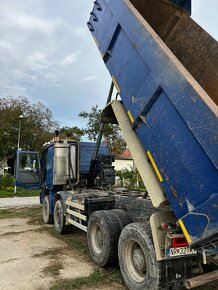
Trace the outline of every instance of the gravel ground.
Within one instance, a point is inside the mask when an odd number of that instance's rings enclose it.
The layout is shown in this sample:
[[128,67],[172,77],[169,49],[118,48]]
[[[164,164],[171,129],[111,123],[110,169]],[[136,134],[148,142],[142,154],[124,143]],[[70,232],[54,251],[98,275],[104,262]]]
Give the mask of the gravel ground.
[[[71,251],[67,248],[65,243],[58,239],[54,238],[48,233],[38,231],[41,227],[40,225],[28,225],[29,219],[27,218],[22,218],[16,219],[13,218],[9,219],[4,219],[0,220],[0,247],[1,251],[0,260],[0,278],[1,276],[0,290],[39,290],[49,289],[52,284],[56,280],[55,276],[45,272],[48,267],[54,267],[58,256],[58,261],[61,261],[62,266],[58,274],[58,279],[75,278],[84,276],[88,276],[94,271],[95,267],[93,263],[86,261],[74,251]],[[44,255],[42,254],[55,249],[57,252],[60,248],[60,253],[53,258],[52,255]]]
[[[39,225],[41,218],[36,218],[33,223],[33,218],[14,218],[0,219],[0,247],[1,251],[0,260],[0,278],[1,276],[0,290],[44,290],[48,289],[61,279],[72,279],[90,276],[96,269],[95,264],[89,259],[88,254],[82,254],[72,246],[71,247],[64,241],[57,238],[51,232],[53,225]],[[18,207],[18,204],[29,206],[38,203],[38,197],[34,198],[12,198],[0,199],[0,206],[7,208],[9,204]],[[99,286],[92,285],[92,287],[88,286],[83,286],[79,288],[82,290],[125,290],[126,288],[122,283],[114,282],[110,280],[109,283],[104,283]],[[69,235],[69,238],[86,244],[86,234],[81,231]],[[218,283],[214,283],[194,289],[199,290],[214,290],[218,289]],[[75,246],[79,245],[76,242]]]

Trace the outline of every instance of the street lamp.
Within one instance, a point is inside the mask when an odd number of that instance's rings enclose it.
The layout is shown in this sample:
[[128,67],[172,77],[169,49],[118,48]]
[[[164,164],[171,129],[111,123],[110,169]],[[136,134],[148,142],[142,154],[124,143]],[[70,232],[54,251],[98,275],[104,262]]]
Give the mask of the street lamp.
[[19,122],[18,137],[17,150],[20,150],[20,143],[21,129],[21,120],[25,117],[21,114],[19,117]]
[[[20,150],[20,143],[21,129],[21,121],[24,117],[22,113],[19,117],[19,124],[18,133],[18,137],[17,150]],[[16,181],[15,181],[14,194],[16,194],[17,190]],[[15,174],[15,178],[16,180],[16,172]]]

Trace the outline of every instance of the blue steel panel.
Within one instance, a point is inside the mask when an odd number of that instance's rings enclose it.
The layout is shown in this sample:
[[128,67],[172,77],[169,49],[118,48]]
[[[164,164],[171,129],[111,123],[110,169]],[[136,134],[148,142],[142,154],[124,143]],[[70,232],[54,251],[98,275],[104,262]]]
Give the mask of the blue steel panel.
[[49,206],[50,214],[54,214],[54,199],[56,192],[56,191],[51,190],[49,193],[49,202],[50,208]]
[[[216,166],[218,166],[218,140],[216,137],[218,125],[218,121],[217,118],[202,99],[197,91],[195,90],[185,74],[185,72],[181,73],[175,64],[176,60],[170,52],[166,53],[166,48],[162,42],[158,43],[156,40],[157,37],[153,30],[147,32],[142,24],[139,20],[138,20],[125,3],[129,1],[117,0],[119,1],[105,0],[113,14],[119,17],[119,24],[125,32],[127,36],[127,38],[132,44],[120,51],[120,58],[130,59],[131,55],[135,54],[130,50],[134,49],[140,56],[142,62],[152,71],[152,75],[170,98],[179,112],[187,123],[195,136],[199,141]],[[112,57],[109,58],[110,62],[110,66],[106,63],[111,75],[117,74],[124,79],[128,77],[119,62],[112,61],[113,57],[113,48],[111,52]],[[141,74],[138,73],[138,69],[134,64],[132,67],[128,67],[129,71],[135,72],[135,77],[141,78]],[[134,92],[133,96],[135,97],[140,89],[132,82],[131,84],[133,88],[131,92]],[[121,98],[127,98],[124,96],[129,95],[128,91],[125,90],[121,91]],[[99,23],[92,23],[95,30]],[[97,39],[100,44],[102,39]],[[127,109],[128,103],[124,102]],[[94,30],[93,34],[97,38]],[[101,17],[105,17],[103,13]],[[117,81],[119,86],[119,78]]]
[[[90,27],[95,26],[95,40],[100,39],[102,40],[101,43],[95,43],[99,46],[99,50],[103,53],[105,53],[112,36],[113,36],[115,28],[117,24],[117,21],[115,20],[113,15],[109,8],[106,4],[105,1],[98,0],[98,5],[94,5],[93,12],[92,10],[91,15],[89,23]],[[97,27],[93,24],[98,23]],[[104,17],[102,17],[102,12],[104,15]]]
[[[118,81],[119,79],[119,87],[122,93],[124,91],[126,93],[122,95],[122,99],[127,110],[131,104],[131,97],[136,95],[136,92],[143,86],[144,79],[148,77],[150,72],[145,63],[142,62],[138,54],[131,43],[129,41],[124,31],[122,29],[117,36],[116,41],[112,47],[110,47],[110,51],[112,51],[113,58],[110,61],[110,56],[107,62],[107,67],[109,71],[113,71],[113,74]],[[127,50],[129,54],[122,54],[122,52]]]
[[[218,194],[213,194],[210,198],[198,207],[193,209],[186,215],[182,219],[184,224],[187,228],[190,236],[193,241],[197,242],[199,238],[199,236],[201,237],[200,242],[203,238],[207,239],[216,235],[217,235],[218,231]],[[217,248],[216,251],[218,250]]]
[[[96,144],[97,143],[91,142],[80,142],[80,174],[87,174],[89,171],[91,159],[92,159]],[[108,146],[107,148],[106,144],[101,144],[99,149],[99,153],[102,154],[108,154]]]
[[54,150],[54,146],[50,146],[48,149],[47,157],[47,161],[46,178],[46,187],[50,189],[54,188],[53,187],[53,164]]
[[[146,151],[150,150],[163,176],[164,180],[162,184],[173,210],[178,218],[184,217],[198,209],[198,213],[209,216],[212,212],[214,217],[209,220],[207,227],[217,229],[218,214],[217,209],[218,199],[217,193],[218,189],[218,176],[217,172],[218,162],[218,129],[217,108],[211,109],[205,93],[182,66],[171,52],[159,38],[156,34],[143,20],[131,6],[127,0],[101,0],[100,3],[105,7],[105,13],[112,15],[113,25],[108,27],[102,39],[97,32],[101,30],[100,22],[94,22],[90,20],[93,26],[92,34],[97,40],[106,65],[111,75],[115,77],[121,91],[120,95],[126,109],[130,111],[134,119],[134,127]],[[195,227],[195,233],[191,225],[198,224],[196,216],[192,214],[193,222],[184,220],[185,226],[192,236],[193,241],[209,236],[209,232],[203,233],[205,222],[201,222],[199,228]],[[173,0],[171,1],[189,10],[191,1]],[[97,16],[104,22],[104,10]],[[207,202],[214,195],[213,203]],[[207,208],[202,205],[207,204]]]
[[217,191],[218,185],[218,174],[217,170],[213,164],[208,158],[204,151],[194,136],[190,132],[188,127],[164,92],[161,92],[148,111],[143,115],[146,119],[146,124],[141,122],[136,131],[144,147],[151,152],[161,173],[164,180],[163,185],[171,205],[175,212],[178,219],[184,216],[190,210],[197,207],[208,199],[213,193]]

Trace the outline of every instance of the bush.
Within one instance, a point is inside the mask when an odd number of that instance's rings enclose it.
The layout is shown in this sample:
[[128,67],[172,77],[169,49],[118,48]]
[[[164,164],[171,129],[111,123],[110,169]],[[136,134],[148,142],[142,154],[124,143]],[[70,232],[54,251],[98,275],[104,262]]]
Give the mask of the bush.
[[12,189],[14,186],[15,181],[13,176],[11,174],[7,173],[1,177],[0,182],[0,189],[4,189],[4,190],[8,189]]

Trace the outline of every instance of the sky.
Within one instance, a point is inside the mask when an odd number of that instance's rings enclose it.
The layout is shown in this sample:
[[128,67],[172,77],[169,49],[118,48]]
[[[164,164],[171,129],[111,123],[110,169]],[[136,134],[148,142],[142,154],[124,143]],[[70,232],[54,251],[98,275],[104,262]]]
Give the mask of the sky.
[[[55,119],[63,126],[84,126],[84,121],[78,117],[78,113],[84,110],[89,111],[96,103],[100,107],[104,107],[111,81],[109,74],[102,60],[86,24],[93,6],[93,0],[0,0],[0,97],[15,96],[27,96],[32,102],[41,101],[52,111]],[[218,0],[192,0],[193,18],[199,24],[215,38],[218,39],[218,23],[217,18]]]

